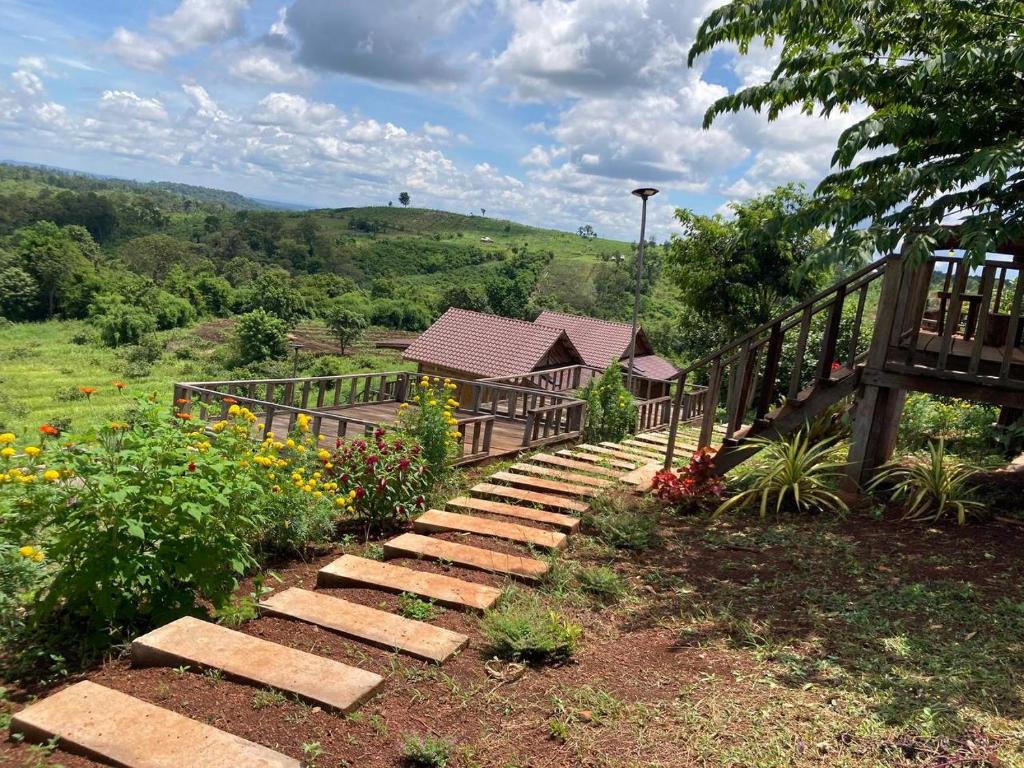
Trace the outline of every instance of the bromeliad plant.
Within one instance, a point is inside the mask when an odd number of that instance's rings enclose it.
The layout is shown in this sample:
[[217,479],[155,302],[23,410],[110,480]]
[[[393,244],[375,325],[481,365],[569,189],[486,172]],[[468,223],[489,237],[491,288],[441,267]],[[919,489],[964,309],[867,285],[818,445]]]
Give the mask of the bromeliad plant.
[[969,514],[976,514],[984,510],[984,505],[971,499],[974,489],[970,482],[979,470],[971,465],[946,454],[944,440],[930,443],[927,457],[913,457],[905,464],[891,464],[883,469],[868,486],[869,491],[891,486],[891,498],[898,503],[905,505],[904,519],[920,521],[936,521],[948,515],[955,515],[959,525],[965,525]]
[[802,513],[830,511],[844,515],[849,507],[831,490],[842,474],[845,464],[833,459],[837,440],[832,438],[814,443],[803,429],[789,438],[779,439],[753,438],[750,444],[761,449],[744,474],[743,480],[748,487],[720,505],[714,514],[719,515],[731,510],[757,506],[761,518],[765,518],[770,506],[777,514],[787,509]]

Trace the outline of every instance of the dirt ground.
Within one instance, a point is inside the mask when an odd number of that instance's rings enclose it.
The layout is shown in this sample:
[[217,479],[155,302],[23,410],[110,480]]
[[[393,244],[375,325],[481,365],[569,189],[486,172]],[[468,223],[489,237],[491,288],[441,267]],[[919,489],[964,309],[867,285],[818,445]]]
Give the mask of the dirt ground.
[[[240,631],[377,672],[386,678],[379,695],[347,717],[232,681],[190,670],[134,669],[123,655],[80,675],[280,751],[316,766],[402,766],[402,745],[409,736],[430,734],[452,742],[451,766],[509,768],[572,766],[1024,766],[1024,524],[1009,522],[930,527],[864,514],[841,520],[680,519],[664,515],[659,544],[639,554],[614,551],[588,535],[577,536],[541,591],[551,607],[582,625],[584,634],[571,662],[526,670],[520,677],[505,663],[491,662],[481,643],[477,617],[456,611],[440,611],[435,623],[470,635],[471,646],[441,667],[380,650],[301,623],[275,618],[249,620]],[[610,564],[629,584],[626,598],[606,605],[581,591],[575,573],[596,564]],[[90,767],[89,760],[2,741],[0,765]],[[342,549],[278,569],[280,590],[293,585],[313,589],[317,570]],[[326,589],[326,593],[396,611],[398,597],[362,589]],[[479,572],[404,560],[400,564],[501,586],[507,582]],[[13,710],[44,690],[14,692],[8,710]]]

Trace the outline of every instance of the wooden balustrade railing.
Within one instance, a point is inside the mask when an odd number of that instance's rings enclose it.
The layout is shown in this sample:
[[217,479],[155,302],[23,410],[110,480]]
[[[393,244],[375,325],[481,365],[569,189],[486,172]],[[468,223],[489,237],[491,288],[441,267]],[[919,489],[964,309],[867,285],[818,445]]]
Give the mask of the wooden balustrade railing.
[[[847,277],[736,340],[684,368],[678,376],[671,417],[669,448],[665,466],[671,466],[678,426],[686,411],[684,404],[688,383],[706,384],[700,422],[699,447],[709,446],[721,408],[726,442],[732,440],[745,425],[763,425],[770,411],[786,399],[795,400],[803,389],[814,383],[826,385],[833,379],[852,369],[866,356],[870,342],[868,302],[869,291],[884,273],[887,259],[883,258]],[[794,353],[784,355],[788,340]]]
[[[483,379],[479,381],[499,385],[507,385],[524,388],[530,388],[554,392],[566,392],[578,389],[586,385],[589,381],[602,375],[604,371],[597,367],[580,364],[571,365],[518,375]],[[636,397],[645,396],[649,392],[663,391],[666,385],[665,381],[645,377],[634,373],[631,390]],[[627,378],[624,370],[623,381]]]
[[553,442],[560,442],[575,438],[582,434],[585,422],[586,408],[585,402],[577,400],[568,400],[563,402],[531,408],[528,412],[522,443],[523,447],[537,447]]

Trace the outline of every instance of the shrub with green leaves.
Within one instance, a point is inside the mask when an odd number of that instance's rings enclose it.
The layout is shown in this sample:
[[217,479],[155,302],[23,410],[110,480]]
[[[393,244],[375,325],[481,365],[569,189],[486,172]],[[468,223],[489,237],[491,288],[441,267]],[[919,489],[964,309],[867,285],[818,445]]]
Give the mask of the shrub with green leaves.
[[974,491],[971,481],[979,471],[976,467],[947,455],[943,439],[929,445],[928,455],[911,457],[904,463],[891,464],[884,468],[869,485],[870,491],[889,487],[892,500],[905,506],[905,519],[924,521],[936,521],[954,514],[959,525],[965,525],[969,514],[977,514],[984,511],[984,506],[972,498]]
[[656,543],[660,512],[659,506],[648,499],[621,492],[610,492],[597,497],[591,501],[589,511],[583,522],[606,544],[615,548],[636,551],[647,549]]
[[484,636],[486,653],[505,659],[538,664],[559,662],[571,657],[575,650],[582,628],[546,606],[536,594],[515,591],[503,597],[497,607],[488,610],[481,621],[481,629]]
[[633,396],[626,388],[623,382],[622,372],[616,361],[601,376],[588,382],[581,393],[581,398],[587,402],[586,422],[584,430],[584,437],[588,442],[617,441],[621,440],[634,431],[637,415]]
[[150,312],[136,305],[126,302],[120,295],[112,294],[97,296],[90,308],[91,320],[98,331],[101,339],[106,346],[115,347],[137,343],[147,334],[151,333],[157,329],[157,320]]
[[617,602],[625,597],[629,590],[626,580],[611,568],[606,566],[594,566],[580,569],[576,575],[582,589],[587,593],[606,603],[612,603]]
[[402,752],[403,763],[411,768],[445,768],[449,765],[454,748],[451,741],[437,736],[413,734],[406,737],[403,743]]
[[833,490],[844,473],[845,463],[834,459],[837,448],[837,439],[830,438],[814,443],[808,433],[802,430],[790,437],[778,439],[754,438],[749,444],[760,448],[759,453],[749,461],[739,481],[745,488],[719,506],[714,514],[719,515],[731,510],[757,506],[761,518],[765,518],[770,507],[777,513],[789,510],[801,513],[814,512],[831,512],[844,515],[849,509]]
[[239,317],[235,329],[235,339],[236,352],[239,362],[244,365],[284,357],[287,353],[287,325],[283,320],[261,308],[258,308]]
[[430,476],[435,482],[441,482],[446,475],[451,462],[459,453],[463,438],[457,427],[457,419],[454,414],[460,403],[453,398],[458,387],[449,380],[423,375],[415,385],[415,391],[408,395],[410,401],[400,404],[398,423],[399,429],[417,442],[422,448],[422,456]]

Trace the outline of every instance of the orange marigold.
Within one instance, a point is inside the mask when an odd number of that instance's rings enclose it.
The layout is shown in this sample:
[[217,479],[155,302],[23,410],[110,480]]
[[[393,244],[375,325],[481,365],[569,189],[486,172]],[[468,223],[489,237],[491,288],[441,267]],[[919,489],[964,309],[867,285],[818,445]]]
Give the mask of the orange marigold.
[[79,387],[79,392],[89,397],[98,390],[94,387]]
[[119,381],[113,381],[112,384],[116,389],[120,391],[124,389],[126,385],[125,384],[124,382],[117,380]]
[[59,437],[61,433],[58,428],[50,424],[45,424],[39,427],[39,432],[45,436],[54,437]]
[[188,421],[192,419],[192,414],[185,412],[178,412],[174,414],[176,417],[185,421]]

